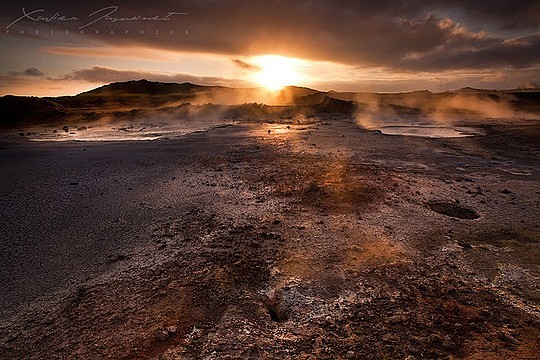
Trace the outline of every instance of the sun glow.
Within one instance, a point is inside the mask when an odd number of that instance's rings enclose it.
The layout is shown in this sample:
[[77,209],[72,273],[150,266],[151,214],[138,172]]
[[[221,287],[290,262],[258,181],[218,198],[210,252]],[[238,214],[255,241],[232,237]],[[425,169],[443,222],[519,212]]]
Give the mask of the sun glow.
[[253,63],[260,68],[253,76],[253,81],[268,89],[275,91],[289,85],[298,85],[302,78],[302,77],[299,71],[299,61],[294,59],[275,55],[266,55],[254,58]]

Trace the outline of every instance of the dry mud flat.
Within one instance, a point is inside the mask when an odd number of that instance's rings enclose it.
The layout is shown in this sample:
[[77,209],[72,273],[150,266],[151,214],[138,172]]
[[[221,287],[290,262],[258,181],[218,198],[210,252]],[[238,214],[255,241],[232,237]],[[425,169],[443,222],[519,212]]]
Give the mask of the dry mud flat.
[[[10,293],[2,296],[4,310],[0,327],[0,358],[89,358],[223,359],[230,358],[307,359],[311,358],[384,359],[464,358],[477,359],[537,359],[540,346],[540,317],[539,124],[483,126],[483,136],[443,139],[391,136],[361,129],[347,119],[323,118],[304,124],[243,124],[171,140],[109,144],[89,143],[31,144],[22,140],[2,144],[3,228],[13,228],[13,213],[31,212],[28,217],[58,219],[54,210],[17,209],[17,205],[40,200],[36,188],[56,198],[74,230],[67,233],[70,267],[53,266],[63,262],[61,242],[48,240],[64,232],[43,232],[38,245],[54,248],[29,255],[33,249],[12,250],[8,242],[31,234],[29,223],[4,232],[2,276]],[[17,268],[14,256],[29,257],[24,271]],[[23,176],[31,177],[32,185],[8,186]],[[52,277],[58,283],[51,290],[48,282]]]

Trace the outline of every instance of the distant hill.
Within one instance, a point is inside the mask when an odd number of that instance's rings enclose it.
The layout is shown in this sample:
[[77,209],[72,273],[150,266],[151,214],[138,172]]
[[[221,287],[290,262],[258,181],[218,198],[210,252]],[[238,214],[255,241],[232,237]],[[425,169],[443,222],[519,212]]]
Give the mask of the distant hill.
[[220,90],[225,92],[229,89],[220,87],[208,86],[202,86],[189,83],[172,83],[152,82],[144,79],[140,80],[113,83],[73,96],[69,96],[56,98],[55,100],[69,107],[88,108],[104,107],[107,108],[113,107],[150,108],[160,107],[172,102],[187,102],[192,101],[198,96]]
[[47,123],[54,119],[66,119],[70,114],[70,110],[59,103],[45,98],[29,97],[24,97],[8,95],[0,98],[0,127],[10,127],[30,122],[37,124]]
[[135,80],[124,82],[119,82],[108,84],[86,92],[82,93],[76,96],[94,96],[113,95],[138,94],[167,95],[175,94],[184,95],[188,95],[202,89],[217,88],[220,87],[208,86],[202,86],[189,83],[172,83],[154,82],[143,79],[141,80]]

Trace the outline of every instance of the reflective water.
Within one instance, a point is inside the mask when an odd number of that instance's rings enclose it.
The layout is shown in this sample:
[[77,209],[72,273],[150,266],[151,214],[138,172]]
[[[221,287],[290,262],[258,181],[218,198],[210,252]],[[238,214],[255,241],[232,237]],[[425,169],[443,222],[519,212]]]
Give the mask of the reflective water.
[[414,136],[436,138],[447,138],[468,137],[481,134],[483,133],[478,129],[470,127],[463,127],[447,125],[426,125],[417,124],[413,125],[392,125],[377,127],[383,134],[392,135]]
[[107,142],[114,141],[150,141],[178,137],[196,132],[205,131],[215,127],[223,126],[226,124],[200,124],[151,124],[122,126],[100,125],[89,126],[82,129],[78,129],[74,128],[67,131],[48,129],[41,129],[24,134],[25,137],[31,141],[47,142],[68,141],[79,141],[83,142],[90,141],[103,141]]

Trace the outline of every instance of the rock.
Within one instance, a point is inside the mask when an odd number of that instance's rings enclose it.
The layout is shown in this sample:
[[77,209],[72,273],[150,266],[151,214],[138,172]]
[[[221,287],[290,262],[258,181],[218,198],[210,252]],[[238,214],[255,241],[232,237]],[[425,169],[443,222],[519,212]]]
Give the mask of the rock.
[[507,343],[515,344],[519,344],[520,342],[520,341],[513,337],[511,334],[501,331],[498,335],[499,340],[500,340]]
[[165,290],[159,290],[161,291],[157,291],[154,295],[154,297],[159,297],[157,298],[164,297],[167,295],[167,291]]
[[347,359],[354,359],[355,357],[355,352],[353,351],[348,351],[346,355]]
[[63,131],[68,132],[69,132],[69,127],[67,126],[63,126],[62,129]]
[[24,136],[24,133],[21,132],[17,134],[20,136]]
[[506,189],[501,190],[501,193],[504,194],[509,194],[513,193],[509,190],[505,188]]
[[429,338],[430,342],[437,345],[441,344],[442,340],[440,336],[436,334],[431,334]]
[[177,326],[170,326],[168,327],[167,328],[167,332],[170,334],[175,334],[177,331]]
[[442,347],[447,348],[445,349],[450,349],[456,346],[456,345],[452,340],[452,338],[448,335],[447,334],[444,338],[444,341],[442,343]]
[[156,330],[155,335],[156,338],[162,341],[166,340],[169,336],[169,332],[165,330],[161,329],[157,329],[159,330]]
[[391,316],[386,320],[391,324],[396,324],[401,323],[407,321],[408,317],[404,315],[393,315],[395,316]]
[[451,349],[455,347],[457,345],[453,342],[448,340],[445,340],[444,342],[443,340],[442,347],[446,349]]
[[45,318],[43,321],[43,324],[48,325],[53,324],[54,322],[54,318],[50,317],[47,317],[49,318]]
[[472,245],[464,241],[458,241],[457,244],[463,248],[466,249],[472,249]]

